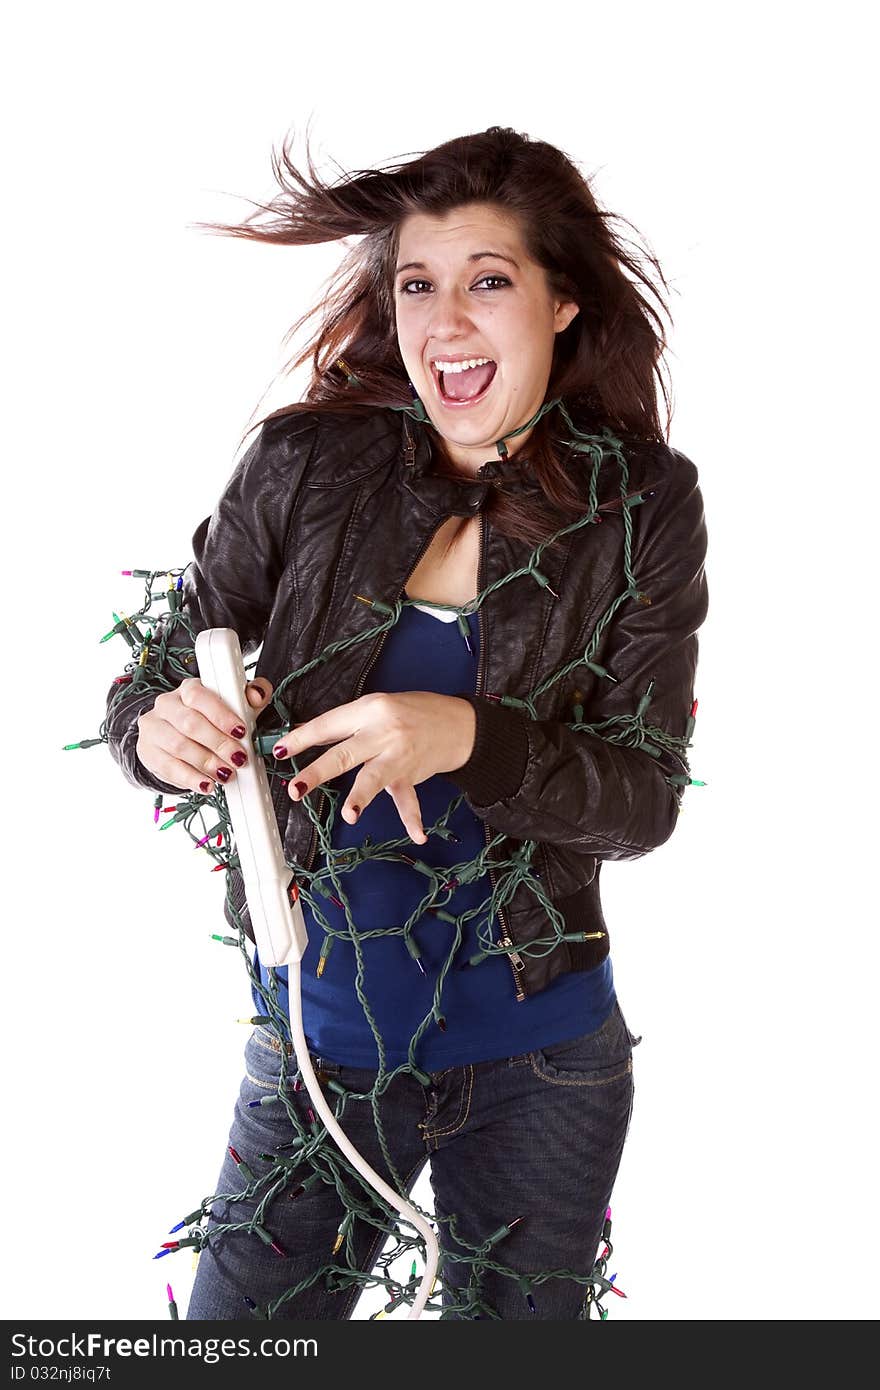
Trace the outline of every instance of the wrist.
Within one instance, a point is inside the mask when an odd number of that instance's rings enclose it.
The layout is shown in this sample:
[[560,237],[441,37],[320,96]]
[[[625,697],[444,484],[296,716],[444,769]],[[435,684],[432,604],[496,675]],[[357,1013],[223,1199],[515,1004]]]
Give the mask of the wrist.
[[450,770],[454,771],[465,765],[471,759],[476,739],[477,721],[476,712],[472,704],[466,699],[456,696],[449,696],[450,701],[456,706],[457,728],[455,743],[456,750],[455,759]]

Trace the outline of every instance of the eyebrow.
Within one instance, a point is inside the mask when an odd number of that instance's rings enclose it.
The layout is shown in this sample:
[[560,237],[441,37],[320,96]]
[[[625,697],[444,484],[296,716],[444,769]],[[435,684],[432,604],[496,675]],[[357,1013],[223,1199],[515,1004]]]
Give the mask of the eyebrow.
[[[496,251],[488,250],[473,253],[467,258],[470,263],[486,257],[493,257],[508,262],[517,269],[520,268],[517,262],[512,258]],[[408,262],[397,266],[395,274],[399,274],[402,270],[413,269],[426,270],[427,266],[421,262]]]

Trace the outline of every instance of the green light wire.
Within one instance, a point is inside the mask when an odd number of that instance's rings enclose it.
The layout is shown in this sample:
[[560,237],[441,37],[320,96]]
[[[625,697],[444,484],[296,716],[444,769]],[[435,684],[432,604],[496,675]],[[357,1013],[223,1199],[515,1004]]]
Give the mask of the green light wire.
[[[339,797],[332,788],[323,788],[324,812],[302,801],[318,837],[312,868],[292,864],[301,896],[325,935],[325,947],[344,942],[355,951],[355,990],[375,1041],[379,1063],[375,1083],[368,1093],[354,1094],[334,1082],[336,1119],[342,1124],[349,1103],[370,1101],[379,1143],[395,1186],[405,1194],[404,1180],[394,1166],[379,1111],[379,1100],[399,1073],[410,1073],[426,1086],[432,1081],[415,1062],[419,1039],[442,1012],[443,988],[468,924],[475,918],[479,952],[466,963],[473,969],[489,957],[517,950],[522,956],[541,957],[584,934],[565,931],[565,922],[530,865],[539,842],[528,839],[492,865],[496,883],[482,904],[456,916],[445,909],[448,881],[472,882],[486,874],[491,850],[498,850],[509,837],[499,831],[475,859],[441,868],[416,861],[425,891],[406,923],[390,928],[360,930],[353,921],[344,878],[368,858],[411,863],[413,846],[408,836],[341,850],[332,844]],[[276,971],[268,967],[266,985],[255,972],[243,921],[232,899],[232,869],[238,865],[225,795],[219,785],[210,796],[177,792],[177,811],[167,824],[182,824],[195,844],[209,836],[201,849],[227,874],[227,907],[238,936],[221,938],[238,945],[251,985],[262,1003],[265,1026],[278,1040],[282,1068],[272,1100],[284,1106],[294,1133],[284,1152],[259,1157],[269,1167],[237,1192],[213,1194],[188,1219],[187,1239],[200,1250],[225,1233],[244,1232],[266,1242],[272,1201],[286,1193],[288,1198],[321,1182],[334,1185],[345,1211],[340,1249],[323,1265],[262,1309],[249,1300],[253,1318],[284,1318],[286,1305],[321,1279],[328,1291],[383,1286],[389,1299],[381,1314],[413,1303],[419,1279],[413,1276],[403,1285],[388,1272],[394,1258],[425,1251],[422,1238],[402,1231],[399,1214],[380,1198],[329,1139],[323,1124],[305,1124],[294,1103],[287,1050],[288,1012]],[[557,404],[572,435],[568,443],[590,463],[589,510],[534,548],[526,564],[490,584],[467,605],[435,605],[464,614],[476,612],[502,586],[541,578],[538,563],[547,545],[596,521],[599,470],[607,458],[618,464],[623,528],[623,568],[626,585],[597,621],[583,653],[556,669],[526,694],[500,700],[536,720],[538,699],[581,665],[601,679],[615,680],[596,659],[603,634],[623,603],[643,601],[632,570],[632,508],[644,499],[627,497],[628,470],[621,442],[606,428],[598,435],[578,432],[560,399],[547,402],[519,433]],[[387,1070],[384,1046],[365,986],[364,941],[400,935],[403,949],[413,945],[413,928],[432,912],[432,930],[448,932],[448,948],[435,982],[432,1004],[410,1042],[406,1064]],[[138,572],[146,581],[145,604],[128,623],[150,615],[153,636],[140,652],[133,651],[124,672],[132,678],[111,699],[99,738],[68,746],[84,747],[108,741],[107,728],[114,711],[132,694],[171,689],[192,672],[195,636],[178,592],[152,592],[154,580],[183,570]],[[601,1298],[613,1288],[600,1258],[587,1270],[560,1269],[523,1274],[490,1257],[504,1236],[470,1244],[457,1233],[455,1215],[443,1218],[453,1242],[442,1258],[467,1270],[467,1286],[447,1309],[430,1299],[426,1307],[444,1316],[499,1318],[482,1285],[488,1271],[514,1279],[528,1295],[550,1279],[566,1279],[585,1285],[580,1317],[589,1317],[593,1303],[605,1318]],[[652,681],[633,712],[590,724],[583,719],[583,706],[575,705],[569,728],[613,743],[671,757],[680,771],[665,777],[679,806],[691,773],[685,755],[690,743],[644,721],[654,687]],[[289,725],[288,688],[319,664],[359,642],[374,641],[398,622],[404,608],[417,601],[398,599],[393,605],[373,604],[381,619],[369,630],[330,644],[310,661],[284,677],[272,696],[282,730]],[[547,916],[547,932],[526,945],[503,947],[491,938],[497,914],[524,884]],[[355,1268],[353,1232],[357,1221],[370,1225],[394,1243],[368,1273]],[[253,1214],[245,1221],[204,1224],[213,1202],[255,1202]],[[449,820],[465,798],[459,794],[425,833],[449,839]],[[321,907],[329,896],[335,896],[345,911],[345,929],[332,927]],[[169,598],[171,609],[152,616],[153,603]],[[278,735],[262,735],[258,748],[274,743]],[[270,759],[270,782],[282,776]]]
[[[495,443],[496,451],[499,457],[503,460],[509,456],[505,440],[522,433],[536,423],[551,409],[557,405],[562,406],[562,398],[556,398],[544,402],[535,414],[524,424],[509,432]],[[436,429],[434,423],[430,418],[421,399],[413,392],[413,404],[399,406],[391,405],[384,407],[399,413],[405,414],[416,421]]]

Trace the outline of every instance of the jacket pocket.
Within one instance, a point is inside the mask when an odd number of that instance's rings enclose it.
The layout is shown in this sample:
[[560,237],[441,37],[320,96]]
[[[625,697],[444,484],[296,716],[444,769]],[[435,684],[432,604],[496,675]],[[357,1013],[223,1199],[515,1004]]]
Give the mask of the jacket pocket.
[[555,901],[573,896],[594,883],[597,877],[598,861],[595,855],[580,851],[564,849],[546,842],[539,842],[538,861]]

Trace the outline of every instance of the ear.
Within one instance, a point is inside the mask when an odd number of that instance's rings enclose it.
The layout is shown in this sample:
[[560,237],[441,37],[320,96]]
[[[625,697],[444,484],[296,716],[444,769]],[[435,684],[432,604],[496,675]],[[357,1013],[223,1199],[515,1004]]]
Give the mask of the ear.
[[579,307],[575,301],[556,301],[554,320],[554,331],[558,333],[566,329],[579,311]]

